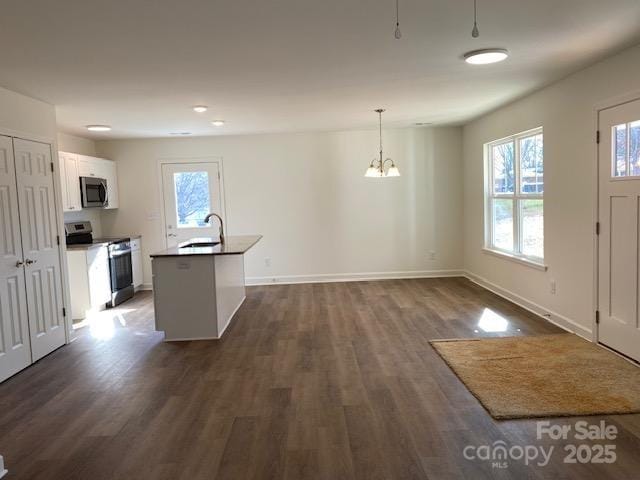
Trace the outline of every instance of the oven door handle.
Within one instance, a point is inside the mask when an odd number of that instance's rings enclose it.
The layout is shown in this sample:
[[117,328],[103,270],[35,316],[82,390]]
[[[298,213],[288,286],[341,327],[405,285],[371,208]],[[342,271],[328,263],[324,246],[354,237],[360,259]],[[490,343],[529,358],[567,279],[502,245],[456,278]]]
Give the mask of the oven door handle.
[[131,254],[132,251],[130,250],[119,250],[121,251],[114,252],[110,252],[109,255],[111,257],[119,257],[127,254]]

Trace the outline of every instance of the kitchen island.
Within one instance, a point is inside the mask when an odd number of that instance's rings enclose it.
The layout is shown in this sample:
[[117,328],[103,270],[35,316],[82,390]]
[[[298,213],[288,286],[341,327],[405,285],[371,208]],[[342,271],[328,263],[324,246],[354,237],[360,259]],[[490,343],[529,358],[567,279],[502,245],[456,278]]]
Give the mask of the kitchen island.
[[226,237],[224,243],[218,243],[218,239],[206,238],[195,238],[176,246],[151,255],[152,264],[155,318],[155,330],[164,332],[166,341],[217,339],[221,337],[236,312],[242,304],[245,298],[244,254],[256,244],[262,237],[258,235]]

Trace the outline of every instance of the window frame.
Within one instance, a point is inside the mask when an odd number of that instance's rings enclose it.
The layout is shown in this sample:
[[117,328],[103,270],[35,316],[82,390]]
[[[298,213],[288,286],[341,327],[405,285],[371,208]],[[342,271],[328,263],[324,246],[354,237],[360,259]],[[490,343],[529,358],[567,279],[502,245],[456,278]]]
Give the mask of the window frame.
[[[527,193],[522,191],[520,144],[523,139],[539,135],[543,136],[543,147],[542,160],[544,168],[544,135],[543,126],[532,129],[486,143],[484,148],[485,162],[485,220],[484,224],[485,234],[484,250],[516,261],[545,269],[544,260],[544,246],[543,250],[543,257],[524,254],[522,250],[523,226],[521,220],[521,211],[524,200],[543,200],[543,219],[544,217],[544,175],[543,179],[543,193]],[[493,147],[513,142],[514,148],[514,184],[513,193],[495,192],[493,153]],[[494,209],[494,201],[501,200],[512,200],[513,210],[513,251],[495,246]],[[543,243],[544,241],[544,219],[543,221]]]

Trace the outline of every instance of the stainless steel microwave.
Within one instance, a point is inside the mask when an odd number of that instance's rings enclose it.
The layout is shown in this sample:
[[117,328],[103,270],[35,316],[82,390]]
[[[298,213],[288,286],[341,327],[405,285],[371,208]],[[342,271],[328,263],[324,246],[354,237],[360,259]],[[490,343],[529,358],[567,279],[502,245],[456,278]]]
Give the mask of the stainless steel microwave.
[[107,180],[105,179],[94,177],[80,177],[80,183],[82,203],[82,208],[100,207],[104,207],[108,206],[108,199]]

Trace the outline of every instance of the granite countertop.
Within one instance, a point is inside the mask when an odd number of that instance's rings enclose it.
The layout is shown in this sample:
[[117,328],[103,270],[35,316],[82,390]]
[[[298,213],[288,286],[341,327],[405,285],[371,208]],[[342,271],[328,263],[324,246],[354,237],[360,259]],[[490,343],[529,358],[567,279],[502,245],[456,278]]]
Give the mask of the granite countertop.
[[107,246],[109,242],[107,241],[95,242],[88,244],[80,244],[66,245],[66,247],[67,251],[80,250],[87,250],[100,247]]
[[193,238],[186,242],[183,242],[177,246],[149,255],[153,258],[158,257],[176,257],[206,255],[230,255],[243,254],[255,245],[262,237],[261,235],[247,235],[243,236],[231,236],[225,237],[225,243],[216,245],[211,247],[183,248],[179,246],[199,242],[218,242],[217,238],[206,237],[200,238]]
[[127,235],[117,236],[105,238],[100,238],[94,239],[92,243],[88,244],[75,244],[71,245],[67,244],[66,247],[67,251],[74,250],[88,250],[94,248],[106,246],[110,243],[110,239],[117,238],[130,238],[131,240],[140,239],[141,235],[138,234],[134,235]]

